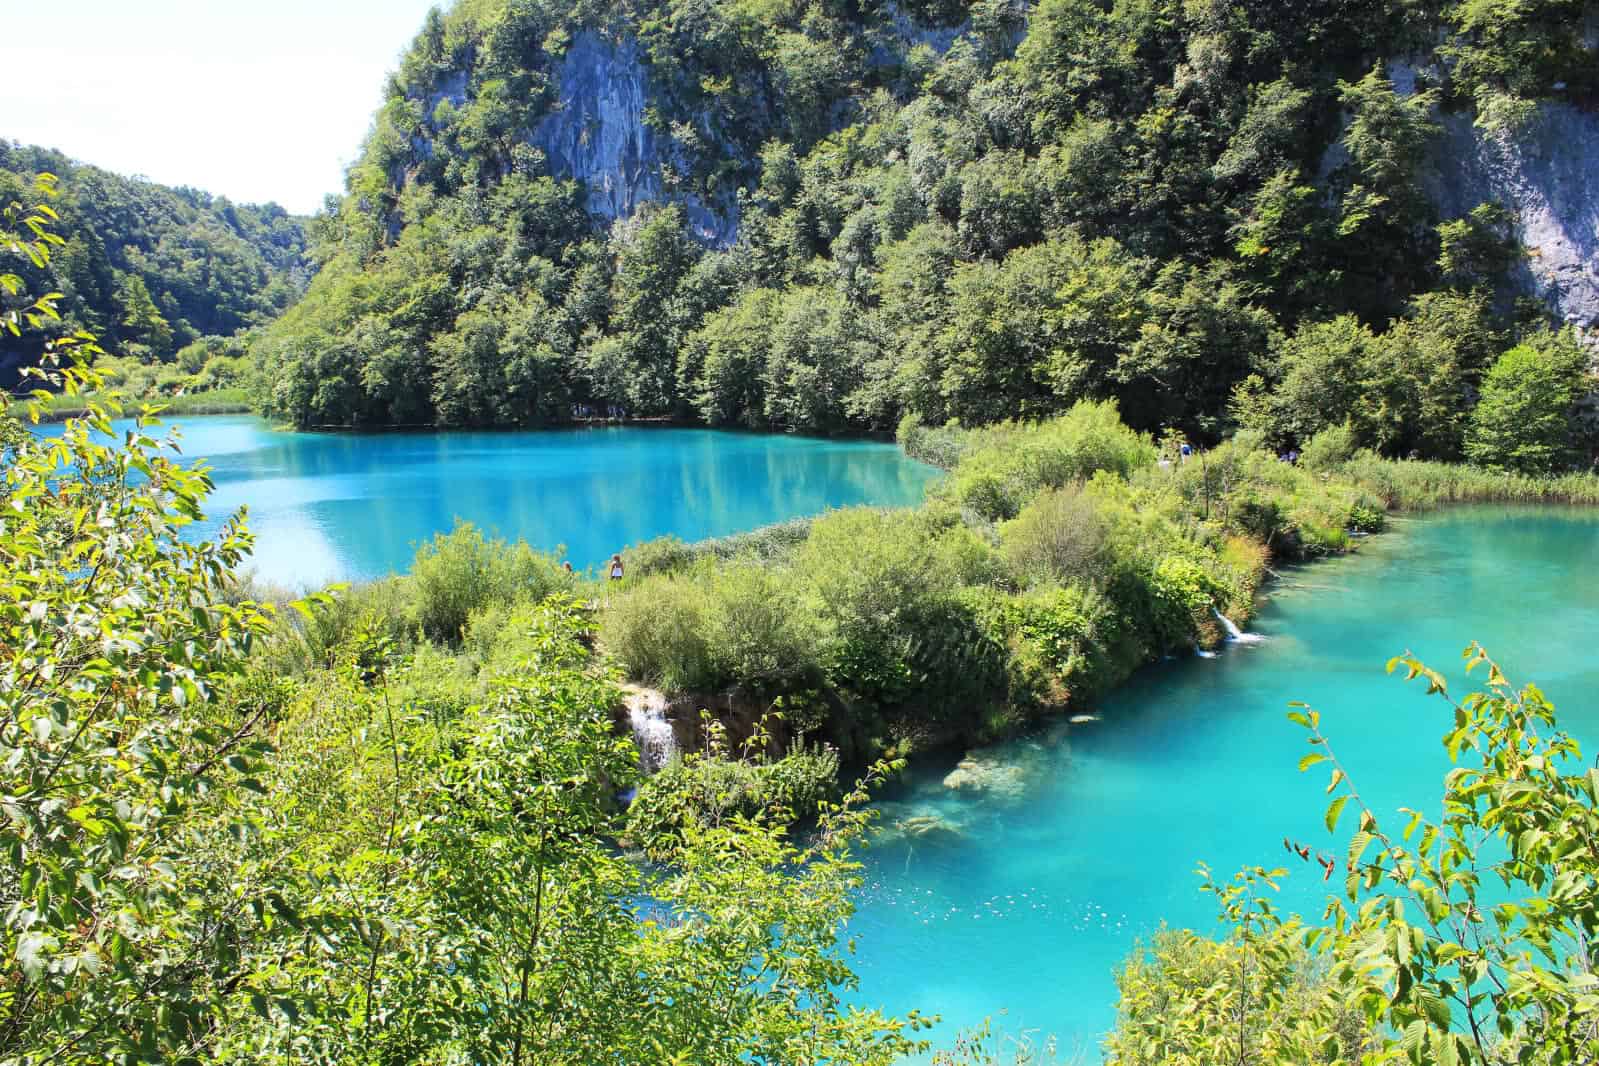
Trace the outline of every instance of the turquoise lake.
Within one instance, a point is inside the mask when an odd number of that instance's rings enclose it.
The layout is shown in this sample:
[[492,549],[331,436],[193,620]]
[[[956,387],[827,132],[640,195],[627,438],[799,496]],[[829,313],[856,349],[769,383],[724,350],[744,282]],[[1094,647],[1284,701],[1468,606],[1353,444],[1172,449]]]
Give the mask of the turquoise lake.
[[177,419],[184,457],[208,463],[216,488],[206,510],[217,522],[244,505],[257,543],[250,566],[263,578],[296,587],[373,578],[408,569],[417,544],[463,520],[508,539],[522,539],[551,552],[561,546],[577,568],[598,564],[625,546],[670,533],[691,542],[850,505],[904,506],[918,503],[938,471],[906,458],[893,444],[676,428],[604,427],[540,431],[353,434],[278,432],[253,417],[218,416]]
[[1320,710],[1331,742],[1377,810],[1414,806],[1436,814],[1447,760],[1439,740],[1451,721],[1446,705],[1384,672],[1387,659],[1409,649],[1449,677],[1456,695],[1466,691],[1460,652],[1474,639],[1483,643],[1516,683],[1537,682],[1557,705],[1564,727],[1595,752],[1599,726],[1599,512],[1469,508],[1395,522],[1392,532],[1366,540],[1356,555],[1285,571],[1269,590],[1254,628],[1265,641],[1149,667],[1103,702],[1100,723],[1051,730],[998,753],[1018,763],[1032,785],[1011,803],[969,798],[941,785],[956,758],[924,760],[884,808],[884,822],[929,813],[956,825],[964,836],[943,845],[886,840],[866,854],[868,883],[849,931],[858,941],[859,1003],[942,1014],[934,1047],[992,1016],[996,1032],[1057,1037],[1063,1059],[1098,1060],[1100,1036],[1114,1025],[1115,972],[1139,939],[1167,924],[1213,931],[1215,910],[1193,870],[1202,861],[1223,878],[1245,865],[1291,866],[1282,902],[1311,918],[1320,917],[1327,890],[1320,869],[1285,853],[1284,835],[1340,855],[1348,834],[1335,839],[1324,828],[1326,768],[1297,773],[1305,733],[1285,719],[1288,700],[1301,699]]
[[[1559,706],[1563,724],[1594,752],[1599,739],[1599,510],[1465,508],[1393,521],[1391,532],[1362,541],[1358,554],[1284,571],[1268,588],[1252,630],[1264,640],[1149,666],[1098,706],[1099,723],[1055,727],[996,751],[1017,768],[1027,787],[1005,801],[954,792],[942,784],[958,756],[926,757],[883,803],[883,823],[931,814],[958,830],[942,843],[885,838],[865,854],[867,882],[851,925],[861,1004],[941,1015],[934,1047],[991,1017],[998,1032],[1056,1039],[1063,1059],[1097,1060],[1100,1038],[1114,1024],[1115,972],[1138,940],[1166,924],[1214,930],[1214,908],[1193,870],[1204,861],[1222,878],[1244,865],[1291,866],[1282,903],[1315,918],[1327,895],[1320,870],[1285,853],[1284,835],[1337,854],[1343,845],[1323,828],[1325,772],[1297,773],[1305,735],[1285,719],[1288,700],[1311,702],[1362,791],[1378,810],[1438,807],[1448,709],[1383,670],[1389,657],[1411,649],[1465,690],[1459,652],[1474,638],[1488,647],[1514,681],[1536,681]],[[248,504],[261,576],[295,585],[374,577],[407,566],[417,543],[463,519],[550,550],[563,544],[577,566],[597,563],[622,546],[670,532],[691,541],[850,504],[914,504],[937,474],[888,445],[678,429],[613,428],[569,431],[373,435],[278,433],[251,417],[183,419],[184,455],[208,462],[217,486],[209,511],[217,518]]]

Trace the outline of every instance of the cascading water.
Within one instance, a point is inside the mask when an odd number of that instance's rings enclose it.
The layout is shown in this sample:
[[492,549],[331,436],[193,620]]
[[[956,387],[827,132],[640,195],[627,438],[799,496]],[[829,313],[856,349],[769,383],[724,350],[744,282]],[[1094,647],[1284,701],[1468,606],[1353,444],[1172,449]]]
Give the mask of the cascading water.
[[1262,635],[1243,632],[1234,622],[1213,606],[1213,614],[1218,621],[1225,629],[1228,635],[1227,642],[1237,644],[1258,644],[1264,642],[1266,638]]
[[640,753],[640,766],[646,774],[654,773],[666,765],[678,752],[674,728],[666,716],[666,701],[660,693],[636,690],[629,693],[626,701],[631,729]]

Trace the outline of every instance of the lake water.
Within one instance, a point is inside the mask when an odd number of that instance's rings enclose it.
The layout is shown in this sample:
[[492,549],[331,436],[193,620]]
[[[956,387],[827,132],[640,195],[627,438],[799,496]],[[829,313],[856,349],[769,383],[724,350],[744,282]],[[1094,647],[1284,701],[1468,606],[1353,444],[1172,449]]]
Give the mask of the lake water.
[[1291,909],[1318,918],[1327,892],[1318,867],[1291,860],[1280,842],[1285,835],[1341,855],[1348,833],[1334,841],[1323,826],[1325,767],[1297,773],[1305,733],[1285,720],[1288,700],[1304,700],[1322,712],[1324,730],[1378,811],[1413,805],[1436,814],[1446,762],[1439,740],[1450,723],[1445,705],[1384,672],[1387,659],[1409,649],[1450,678],[1452,692],[1466,692],[1460,652],[1473,639],[1481,641],[1516,682],[1536,681],[1557,704],[1563,725],[1594,752],[1599,734],[1599,512],[1472,508],[1396,523],[1395,532],[1368,539],[1359,554],[1285,572],[1271,590],[1254,628],[1268,639],[1256,645],[1229,645],[1216,659],[1191,658],[1152,666],[1105,700],[1100,723],[1053,731],[1006,750],[1033,774],[1033,787],[1011,803],[961,798],[940,783],[955,759],[923,761],[912,783],[885,804],[885,821],[931,813],[959,826],[964,836],[951,844],[886,842],[867,853],[868,884],[849,932],[859,940],[860,1002],[904,1012],[914,1007],[945,1017],[933,1036],[947,1047],[954,1032],[993,1017],[997,1031],[1057,1035],[1062,1051],[1097,1060],[1100,1035],[1114,1025],[1115,972],[1132,948],[1162,923],[1213,931],[1215,910],[1193,871],[1202,860],[1224,878],[1246,864],[1294,867],[1283,894]]
[[373,578],[408,568],[417,544],[465,519],[492,533],[552,551],[561,546],[578,568],[601,562],[625,546],[670,533],[692,542],[849,505],[903,506],[918,503],[937,470],[907,458],[892,444],[692,429],[603,427],[569,430],[374,434],[277,432],[257,418],[227,416],[180,419],[183,454],[209,464],[216,489],[206,510],[217,521],[245,505],[257,540],[252,566],[264,578],[293,586]]

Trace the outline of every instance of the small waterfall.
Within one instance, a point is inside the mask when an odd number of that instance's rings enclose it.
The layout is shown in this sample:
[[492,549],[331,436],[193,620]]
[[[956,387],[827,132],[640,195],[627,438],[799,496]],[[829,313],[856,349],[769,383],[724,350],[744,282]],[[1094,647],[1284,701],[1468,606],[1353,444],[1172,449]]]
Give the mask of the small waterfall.
[[659,693],[640,691],[630,692],[626,701],[631,729],[640,753],[640,766],[646,774],[654,773],[667,764],[678,752],[674,729],[666,716],[666,702]]
[[1216,619],[1225,629],[1228,635],[1227,642],[1237,644],[1258,644],[1264,642],[1266,638],[1259,634],[1247,633],[1243,631],[1217,608],[1213,606],[1212,612]]

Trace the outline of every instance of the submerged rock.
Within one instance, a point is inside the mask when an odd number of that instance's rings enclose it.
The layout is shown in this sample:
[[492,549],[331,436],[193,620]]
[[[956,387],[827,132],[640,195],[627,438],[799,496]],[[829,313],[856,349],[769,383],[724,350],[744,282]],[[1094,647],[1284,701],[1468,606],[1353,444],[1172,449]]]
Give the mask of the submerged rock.
[[1019,801],[1028,790],[1035,775],[1035,769],[1026,764],[1032,760],[1013,761],[1020,752],[1010,753],[991,751],[969,753],[943,780],[944,787],[959,792],[973,792],[1007,801]]
[[966,836],[964,830],[958,825],[936,814],[920,814],[899,820],[894,823],[894,827],[906,838],[913,841],[944,842],[954,842]]
[[889,847],[902,844],[914,847],[922,845],[953,846],[966,842],[970,835],[970,826],[958,807],[951,806],[948,800],[936,797],[886,802],[879,807],[880,818],[870,841],[874,847]]

